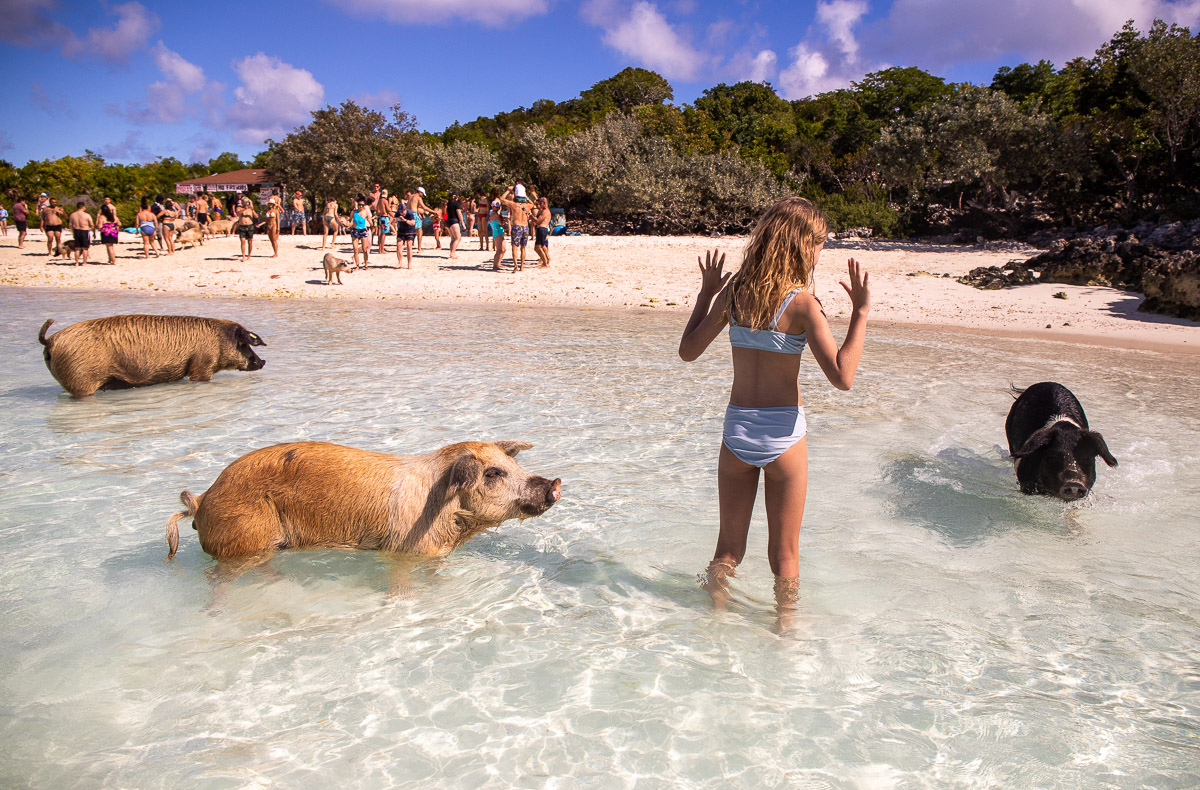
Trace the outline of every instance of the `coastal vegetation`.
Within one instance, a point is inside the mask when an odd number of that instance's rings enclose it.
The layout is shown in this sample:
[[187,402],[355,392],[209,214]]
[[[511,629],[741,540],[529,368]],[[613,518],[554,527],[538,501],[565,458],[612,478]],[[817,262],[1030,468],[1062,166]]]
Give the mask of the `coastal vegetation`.
[[315,111],[311,122],[274,142],[247,164],[231,153],[188,166],[170,157],[139,165],[109,164],[92,152],[17,166],[0,161],[0,191],[7,195],[111,196],[120,202],[171,191],[178,180],[250,166],[268,167],[276,178],[315,197],[348,198],[375,182],[401,188],[423,183],[434,197],[456,190],[486,189],[522,177],[576,217],[613,232],[700,233],[744,231],[767,203],[784,194],[803,194],[821,204],[838,228],[866,228],[882,236],[1028,237],[1040,232],[1200,217],[1200,39],[1185,28],[1158,22],[1142,33],[1129,23],[1093,54],[1058,67],[1045,61],[1000,68],[989,85],[955,84],[915,67],[893,67],[869,74],[849,87],[789,102],[764,83],[717,84],[689,103],[675,103],[673,86],[656,73],[631,67],[565,101],[540,100],[529,106],[451,126],[440,133],[419,132],[414,117],[397,105],[386,114],[350,101]]

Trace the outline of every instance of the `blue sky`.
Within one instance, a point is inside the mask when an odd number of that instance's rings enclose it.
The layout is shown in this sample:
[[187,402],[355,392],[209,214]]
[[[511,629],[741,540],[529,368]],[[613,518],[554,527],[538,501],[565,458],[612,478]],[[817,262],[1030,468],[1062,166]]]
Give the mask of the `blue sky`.
[[758,0],[290,0],[286,2],[118,2],[94,0],[0,0],[0,64],[9,99],[0,127],[0,157],[17,164],[92,150],[114,162],[148,161],[160,155],[201,162],[227,149],[247,158],[307,120],[312,110],[351,98],[381,109],[399,100],[427,131],[547,99],[562,101],[630,65],[653,69],[669,79],[681,104],[721,81],[768,80],[788,100],[843,86],[871,71],[890,66],[918,66],[951,80],[988,83],[998,66],[1045,59],[1060,65],[1072,57],[1089,55],[1132,17],[1143,31],[1155,17],[1197,28],[1200,2],[1187,0]]

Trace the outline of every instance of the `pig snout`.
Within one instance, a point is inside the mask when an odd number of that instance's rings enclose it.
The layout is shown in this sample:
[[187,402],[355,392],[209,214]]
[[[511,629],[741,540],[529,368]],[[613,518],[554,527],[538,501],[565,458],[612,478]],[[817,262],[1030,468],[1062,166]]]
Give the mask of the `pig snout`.
[[1058,497],[1066,501],[1075,501],[1084,498],[1088,493],[1088,489],[1084,483],[1075,481],[1068,481],[1061,486],[1058,492]]
[[561,497],[561,479],[556,478],[552,481],[541,477],[537,477],[530,480],[526,489],[526,496],[521,504],[521,510],[532,516],[541,515],[558,501]]

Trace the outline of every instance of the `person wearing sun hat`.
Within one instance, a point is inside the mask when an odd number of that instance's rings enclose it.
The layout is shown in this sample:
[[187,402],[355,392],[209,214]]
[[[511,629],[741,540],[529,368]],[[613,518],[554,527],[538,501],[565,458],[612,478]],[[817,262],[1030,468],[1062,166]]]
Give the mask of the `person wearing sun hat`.
[[302,228],[302,235],[307,235],[307,230],[305,208],[305,201],[300,190],[295,190],[292,202],[292,209],[290,218],[291,224],[291,235],[295,236],[295,231],[298,225]]

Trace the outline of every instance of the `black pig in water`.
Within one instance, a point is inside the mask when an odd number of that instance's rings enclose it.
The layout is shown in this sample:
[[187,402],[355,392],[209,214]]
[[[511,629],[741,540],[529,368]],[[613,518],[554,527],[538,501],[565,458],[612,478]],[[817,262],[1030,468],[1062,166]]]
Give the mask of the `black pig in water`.
[[1095,459],[1098,455],[1112,468],[1119,463],[1111,454],[1101,434],[1090,430],[1082,406],[1070,390],[1056,382],[1041,382],[1021,391],[1014,389],[1014,393],[1019,393],[1007,417],[1005,428],[1010,454],[1015,460],[1015,470],[1022,493],[1030,494],[1047,494],[1068,501],[1075,501],[1087,495],[1095,481]]

